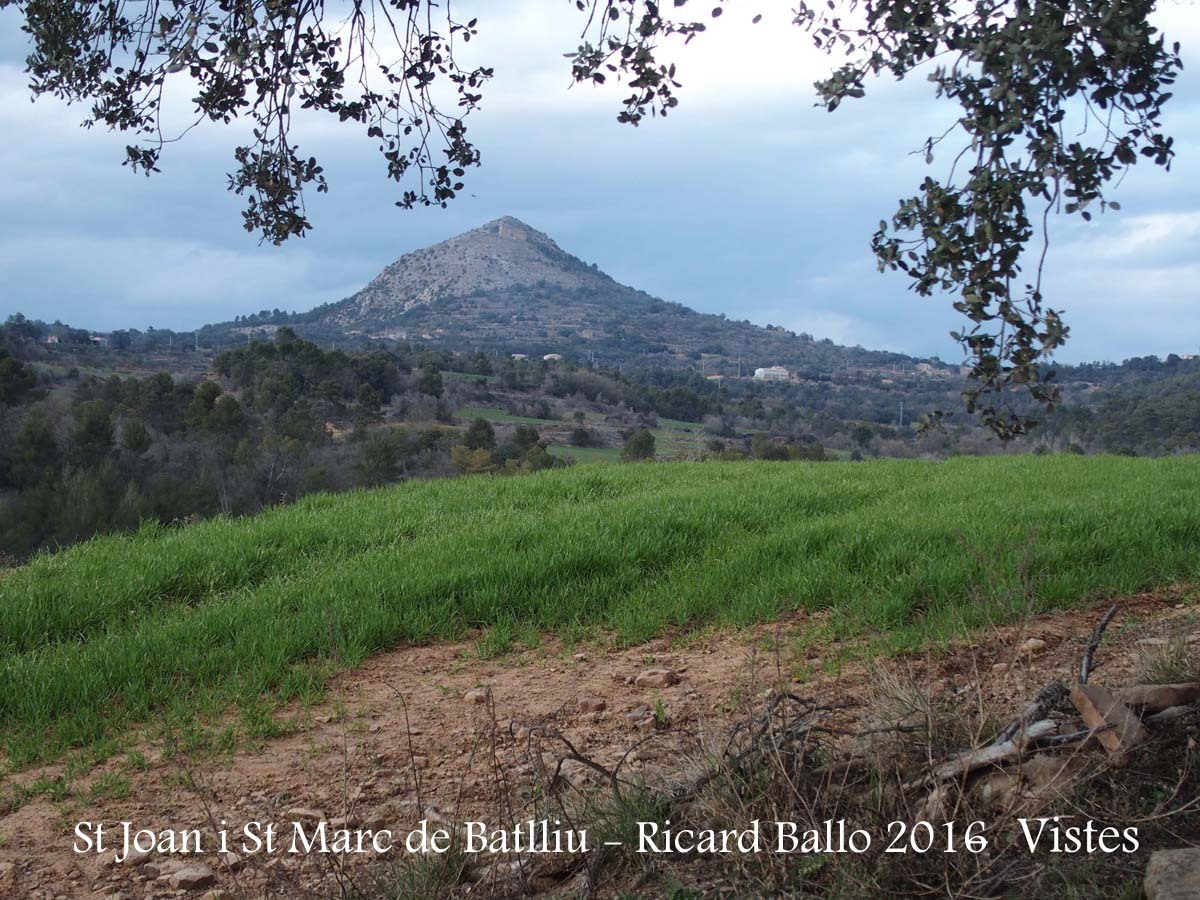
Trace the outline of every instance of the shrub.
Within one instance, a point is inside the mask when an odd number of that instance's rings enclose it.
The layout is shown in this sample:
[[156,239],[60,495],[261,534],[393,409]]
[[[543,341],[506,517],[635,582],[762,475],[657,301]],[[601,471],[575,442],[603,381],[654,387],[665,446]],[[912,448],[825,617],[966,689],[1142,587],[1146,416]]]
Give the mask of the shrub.
[[654,459],[656,442],[654,436],[647,428],[641,428],[632,432],[625,440],[622,455],[622,459],[627,462]]

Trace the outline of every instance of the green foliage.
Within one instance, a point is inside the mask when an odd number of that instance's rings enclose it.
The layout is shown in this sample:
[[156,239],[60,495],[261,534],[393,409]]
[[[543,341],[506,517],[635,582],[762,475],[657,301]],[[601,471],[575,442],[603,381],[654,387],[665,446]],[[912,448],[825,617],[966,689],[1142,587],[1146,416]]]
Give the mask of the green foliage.
[[108,455],[114,445],[114,430],[111,415],[111,406],[102,400],[93,400],[77,403],[74,408],[72,422],[67,435],[69,457],[74,464],[85,467],[95,465]]
[[544,445],[536,444],[527,451],[521,466],[526,472],[536,472],[551,468],[560,467],[564,464],[549,453]]
[[463,440],[463,445],[472,450],[484,449],[489,451],[496,448],[496,438],[494,428],[485,420],[477,417],[466,430]]
[[[192,709],[209,696],[217,706],[313,688],[313,666],[351,665],[392,645],[461,637],[470,629],[505,623],[515,633],[596,625],[631,643],[668,630],[769,620],[788,610],[832,610],[831,636],[886,635],[888,648],[899,649],[1091,599],[1200,577],[1195,548],[1200,539],[1200,458],[1180,457],[1155,460],[1060,455],[924,462],[883,460],[865,464],[710,463],[574,468],[519,478],[480,478],[413,482],[376,491],[314,496],[252,518],[217,519],[182,528],[147,525],[134,534],[99,538],[8,572],[0,588],[0,735],[13,758],[27,761],[92,741],[176,703]],[[992,580],[963,541],[991,562]],[[1004,491],[979,491],[979,484],[1003,484]],[[1037,541],[1028,551],[1022,542],[1036,529]]]
[[486,449],[471,450],[461,444],[452,448],[451,453],[451,461],[457,471],[461,474],[467,475],[488,474],[497,471],[498,466],[494,454]]
[[[342,122],[355,122],[380,148],[387,177],[400,182],[412,171],[418,182],[401,193],[398,206],[445,205],[461,188],[465,169],[478,163],[478,152],[466,138],[465,117],[481,99],[478,90],[491,75],[490,68],[459,69],[453,61],[453,42],[470,40],[475,25],[430,15],[425,3],[371,4],[346,20],[330,23],[322,6],[252,0],[235,16],[202,2],[111,7],[57,1],[37,4],[18,3],[31,44],[26,63],[32,91],[90,104],[89,125],[98,123],[139,136],[144,145],[127,147],[126,164],[147,174],[158,171],[159,158],[169,138],[161,121],[161,99],[167,83],[191,83],[198,120],[225,122],[244,117],[253,121],[253,141],[233,150],[238,167],[228,178],[230,191],[246,196],[244,227],[277,244],[311,229],[302,199],[304,187],[327,190],[323,169],[314,158],[302,156],[290,139],[291,106],[322,111]],[[448,84],[457,98],[449,114],[433,101],[435,84]],[[390,23],[385,36],[398,37],[399,47],[375,42],[376,19]]]
[[622,453],[622,459],[627,462],[643,461],[653,459],[655,452],[655,436],[647,429],[641,428],[632,432],[625,440]]
[[511,440],[512,444],[519,454],[524,454],[528,452],[540,442],[540,435],[537,429],[531,425],[527,424],[520,424],[514,429]]
[[50,474],[56,471],[60,461],[60,452],[52,421],[45,410],[35,407],[27,412],[18,428],[9,461],[8,481],[13,487],[28,488],[43,480],[49,480]]
[[423,370],[418,386],[419,390],[423,393],[436,397],[441,397],[443,389],[443,382],[441,374],[436,368],[428,367]]
[[10,354],[6,348],[0,346],[0,406],[18,404],[24,401],[33,390],[37,382],[35,373],[20,360]]
[[754,459],[779,461],[788,459],[788,451],[786,447],[773,441],[765,434],[758,432],[753,435],[751,443],[751,453]]

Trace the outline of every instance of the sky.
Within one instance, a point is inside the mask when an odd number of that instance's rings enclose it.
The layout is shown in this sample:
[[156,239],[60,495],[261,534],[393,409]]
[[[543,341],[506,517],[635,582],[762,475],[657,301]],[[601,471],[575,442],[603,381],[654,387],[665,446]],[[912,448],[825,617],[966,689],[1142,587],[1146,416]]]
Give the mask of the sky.
[[[791,22],[782,3],[752,26],[752,8],[733,0],[717,25],[678,53],[681,106],[668,117],[635,128],[617,123],[620,88],[571,87],[566,53],[577,45],[583,19],[569,0],[515,0],[504,4],[476,2],[457,5],[456,17],[479,16],[479,33],[463,60],[496,68],[481,110],[468,121],[484,165],[468,174],[467,189],[446,209],[400,210],[374,145],[354,129],[316,120],[299,122],[296,137],[325,166],[331,192],[308,197],[314,233],[278,248],[242,230],[239,199],[224,191],[237,133],[207,124],[165,150],[160,173],[148,179],[121,166],[125,136],[80,128],[83,112],[46,97],[32,104],[22,66],[27,47],[13,6],[0,15],[0,273],[0,318],[15,312],[98,330],[154,326],[184,330],[266,308],[301,310],[349,296],[398,256],[506,215],[517,216],[619,281],[698,310],[782,326],[841,342],[957,361],[963,354],[947,333],[960,325],[947,297],[918,298],[901,273],[878,273],[868,244],[874,229],[927,174],[944,175],[946,159],[927,168],[917,149],[954,119],[923,79],[871,82],[864,100],[849,101],[832,114],[816,107],[812,82],[832,65]],[[1065,363],[1200,351],[1200,8],[1196,0],[1164,0],[1155,16],[1168,39],[1182,42],[1185,67],[1164,119],[1179,154],[1169,174],[1149,164],[1135,167],[1112,196],[1123,207],[1086,223],[1065,217],[1054,223],[1044,293],[1071,327],[1071,341],[1057,356]],[[182,113],[187,91],[173,98]]]

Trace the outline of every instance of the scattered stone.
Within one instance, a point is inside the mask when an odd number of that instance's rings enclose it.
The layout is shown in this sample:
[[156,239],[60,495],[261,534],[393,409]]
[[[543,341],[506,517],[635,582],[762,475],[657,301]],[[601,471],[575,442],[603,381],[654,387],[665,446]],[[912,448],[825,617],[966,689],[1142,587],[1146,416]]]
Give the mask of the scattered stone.
[[411,759],[411,765],[416,768],[419,769],[427,768],[429,764],[429,757],[422,755],[414,755]]
[[0,862],[0,887],[9,887],[15,885],[16,879],[16,865],[10,862]]
[[1140,639],[1135,642],[1139,645],[1144,646],[1158,647],[1167,646],[1169,642],[1165,638],[1157,637],[1149,637]]
[[230,872],[236,873],[245,867],[245,861],[236,853],[232,851],[226,851],[218,856],[221,862]]
[[600,698],[585,698],[579,701],[580,710],[585,713],[599,713],[605,711],[607,707],[606,701]]
[[223,889],[217,889],[208,892],[203,895],[201,900],[235,900],[234,895],[228,891]]
[[161,857],[145,864],[141,869],[141,874],[150,879],[165,879],[170,875],[175,872],[188,867],[188,864],[176,859],[165,857]]
[[1024,642],[1020,648],[1020,652],[1025,655],[1033,655],[1045,650],[1048,645],[1046,641],[1035,637],[1031,637]]
[[306,821],[311,822],[318,823],[324,820],[324,812],[318,809],[314,809],[301,807],[295,807],[286,811],[285,816],[290,820],[296,822],[302,822]]
[[1135,685],[1122,692],[1121,699],[1128,706],[1139,708],[1148,713],[1158,712],[1176,706],[1184,706],[1200,702],[1200,683],[1175,683],[1177,684]]
[[135,867],[142,866],[149,862],[151,858],[151,851],[137,848],[131,848],[128,854],[124,859],[122,864]]
[[1147,900],[1193,900],[1200,895],[1200,849],[1194,848],[1159,850],[1153,852],[1146,869],[1143,886]]
[[211,886],[215,883],[216,878],[212,871],[205,867],[196,866],[180,869],[169,876],[169,884],[173,889],[192,890],[202,889]]
[[1076,685],[1071,688],[1070,699],[1080,713],[1086,725],[1096,731],[1095,737],[1115,758],[1114,762],[1121,764],[1127,762],[1131,749],[1146,740],[1148,733],[1136,715],[1127,706],[1116,699],[1103,686],[1096,684]]
[[468,702],[479,705],[485,703],[487,699],[487,690],[478,688],[465,692],[464,699]]
[[644,704],[640,704],[633,709],[625,714],[627,720],[634,725],[642,719],[648,716],[653,717],[653,710],[648,706]]
[[589,767],[573,759],[564,759],[558,770],[561,777],[576,787],[582,787],[596,779],[597,773]]
[[680,680],[679,675],[672,669],[647,669],[637,676],[634,682],[636,687],[663,688],[677,684]]

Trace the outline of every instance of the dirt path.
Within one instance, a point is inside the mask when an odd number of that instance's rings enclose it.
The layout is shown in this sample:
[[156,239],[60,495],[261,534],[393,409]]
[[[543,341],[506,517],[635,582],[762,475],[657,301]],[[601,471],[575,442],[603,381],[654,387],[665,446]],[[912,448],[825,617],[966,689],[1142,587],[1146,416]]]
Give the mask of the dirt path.
[[[811,676],[795,686],[795,673],[822,671],[822,659],[812,648],[797,657],[791,636],[811,625],[797,618],[768,627],[720,632],[679,646],[664,638],[635,648],[565,648],[556,641],[497,660],[478,660],[470,643],[400,649],[380,656],[337,678],[323,707],[289,712],[304,720],[297,732],[216,760],[165,759],[148,746],[146,771],[130,771],[122,757],[82,777],[86,785],[110,772],[129,779],[127,796],[84,803],[37,798],[0,820],[0,897],[198,897],[225,888],[231,897],[298,896],[302,886],[328,887],[335,875],[331,857],[278,854],[233,862],[234,873],[217,854],[214,824],[223,820],[232,835],[246,822],[270,822],[289,835],[292,820],[310,817],[355,827],[406,831],[420,818],[486,818],[495,811],[496,779],[518,777],[530,764],[523,726],[547,719],[583,753],[610,765],[653,725],[631,721],[629,711],[660,704],[671,726],[627,763],[633,773],[671,761],[693,735],[717,729],[780,678],[809,695],[846,698],[866,695],[876,664],[853,663],[834,674]],[[1082,647],[1099,613],[1093,608],[1035,618],[1021,627],[997,629],[946,653],[889,660],[885,667],[905,672],[936,694],[982,683],[980,696],[1005,708],[1017,706],[1053,677],[1072,678]],[[1137,657],[1164,634],[1184,633],[1200,641],[1195,605],[1171,593],[1123,599],[1119,624],[1106,639],[1100,678],[1113,685],[1128,681]],[[133,823],[136,829],[200,829],[208,852],[192,855],[151,853],[137,864],[112,862],[121,840],[101,855],[73,853],[76,822]],[[672,669],[681,679],[662,688],[636,686],[635,677],[649,668]],[[374,856],[354,855],[343,877],[356,877]],[[1030,636],[1046,643],[1033,653],[1020,649]]]

